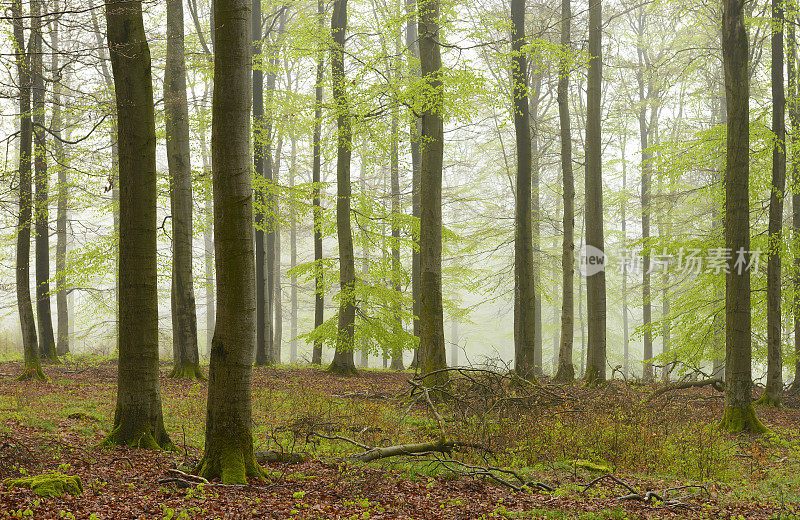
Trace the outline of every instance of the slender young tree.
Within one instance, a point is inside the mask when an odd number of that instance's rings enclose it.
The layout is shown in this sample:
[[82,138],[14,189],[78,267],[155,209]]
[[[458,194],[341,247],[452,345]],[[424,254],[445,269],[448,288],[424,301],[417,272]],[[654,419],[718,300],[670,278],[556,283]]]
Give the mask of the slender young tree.
[[[320,45],[318,50],[315,89],[315,119],[313,135],[313,156],[312,179],[314,185],[313,192],[314,246],[315,266],[314,270],[315,290],[315,311],[314,320],[316,330],[324,323],[324,285],[322,265],[323,251],[322,231],[323,221],[323,215],[321,203],[321,134],[324,66],[324,46]],[[322,343],[321,339],[314,339],[312,355],[312,363],[318,365],[322,364]],[[324,0],[318,0],[318,30],[321,35],[324,27],[325,9]]]
[[195,473],[206,478],[220,477],[224,484],[245,484],[248,477],[263,477],[263,471],[254,458],[251,425],[251,400],[250,391],[255,342],[255,280],[250,141],[251,63],[252,56],[251,21],[251,4],[249,0],[214,0],[215,26],[214,82],[212,116],[212,158],[214,205],[215,255],[218,300],[217,321],[211,350],[204,453]]
[[[589,42],[588,49],[590,58],[587,87],[586,124],[586,218],[586,248],[594,248],[595,252],[604,250],[603,201],[601,135],[602,113],[602,0],[590,0],[589,13]],[[587,277],[588,346],[585,379],[590,386],[604,381],[606,377],[606,286],[604,269]]]
[[118,127],[120,206],[119,267],[119,354],[117,400],[112,430],[104,442],[108,444],[122,444],[155,449],[173,446],[163,425],[158,363],[157,231],[156,224],[157,190],[156,137],[150,53],[143,24],[141,1],[109,0],[106,5],[107,38],[114,80]]
[[653,366],[651,361],[653,357],[653,345],[651,325],[652,321],[650,257],[650,223],[652,210],[651,199],[652,169],[652,152],[650,148],[650,137],[652,129],[652,118],[648,118],[648,109],[653,115],[651,104],[653,85],[645,39],[647,18],[645,8],[641,7],[638,11],[635,29],[637,33],[637,78],[639,101],[638,117],[640,140],[641,162],[641,212],[642,239],[644,246],[642,257],[642,308],[643,330],[643,379],[650,382],[653,378]]
[[562,305],[558,368],[555,377],[557,382],[571,382],[575,376],[573,361],[574,316],[574,203],[575,194],[572,161],[572,139],[569,109],[569,72],[567,56],[571,47],[571,0],[562,0],[561,29],[561,41],[562,51],[565,55],[560,64],[557,91],[557,98],[559,114],[561,152],[561,166],[563,181],[563,212],[562,275]]
[[34,163],[35,195],[34,199],[35,217],[35,251],[36,305],[40,355],[42,359],[58,363],[52,319],[49,282],[50,276],[49,215],[49,175],[47,167],[45,119],[45,88],[43,64],[42,0],[31,0],[31,36],[32,40],[31,59],[33,112],[32,117],[34,137]]
[[196,310],[192,269],[192,220],[193,202],[191,178],[188,103],[186,89],[186,72],[184,42],[184,14],[182,0],[167,0],[167,42],[164,87],[164,100],[167,156],[170,179],[170,196],[173,249],[171,299],[173,338],[173,369],[169,377],[204,379],[199,363]]
[[519,375],[526,378],[534,374],[535,368],[535,298],[531,198],[531,141],[527,81],[527,57],[523,51],[525,43],[525,0],[511,0],[512,35],[511,39],[512,53],[511,68],[513,87],[513,106],[516,137],[517,170],[516,179],[514,293],[514,324],[515,370]]
[[418,27],[421,76],[427,84],[428,99],[422,112],[420,141],[425,144],[421,154],[420,185],[420,342],[418,361],[418,369],[423,376],[431,374],[423,380],[429,387],[446,383],[449,379],[447,372],[441,370],[447,367],[443,327],[442,278],[441,262],[442,252],[442,182],[444,145],[442,115],[444,107],[439,21],[440,9],[440,0],[419,0],[418,5]]
[[[403,330],[400,302],[402,291],[400,276],[401,267],[400,256],[400,193],[399,170],[399,154],[398,150],[399,138],[399,107],[398,103],[393,103],[391,111],[390,175],[391,193],[391,228],[392,238],[391,245],[392,267],[392,283],[393,289],[397,294],[393,309],[394,318],[393,323],[395,337],[399,337]],[[404,370],[402,349],[393,348],[391,352],[391,360],[390,369],[395,370]],[[395,80],[399,80],[399,63],[395,62],[394,67],[394,74]],[[396,51],[399,56],[399,41],[396,46]]]
[[253,39],[252,50],[254,61],[252,72],[252,89],[253,155],[254,170],[258,179],[258,184],[255,190],[255,239],[256,315],[256,348],[255,361],[256,365],[265,365],[270,363],[271,339],[266,337],[268,329],[267,321],[272,322],[266,311],[268,298],[265,268],[265,242],[266,222],[265,209],[266,200],[264,176],[265,148],[265,127],[263,92],[263,68],[261,26],[262,28],[261,0],[252,0],[251,31]]
[[782,240],[783,206],[786,173],[785,120],[784,58],[783,37],[784,13],[783,0],[772,0],[771,74],[772,102],[772,130],[775,137],[775,142],[772,155],[772,175],[768,229],[769,243],[767,273],[767,379],[764,394],[756,403],[780,407],[783,390],[783,369],[781,313],[781,256],[780,249]]
[[[409,110],[409,135],[412,166],[412,217],[420,220],[420,203],[421,147],[420,142],[421,130],[421,120],[415,112]],[[421,74],[419,61],[420,57],[420,48],[418,35],[417,0],[405,0],[406,14],[406,46],[409,52],[408,60],[409,70],[412,75],[417,77]],[[412,266],[411,270],[412,294],[413,333],[416,338],[420,338],[420,238],[418,233],[412,232]],[[419,346],[414,351],[414,356],[410,368],[417,368],[418,362]]]
[[[793,151],[790,164],[792,181],[796,187],[800,182],[800,162],[797,157],[798,143],[798,132],[800,132],[800,112],[798,102],[797,62],[797,47],[795,23],[797,23],[797,18],[795,14],[796,4],[793,0],[786,14],[788,18],[787,29],[787,64],[788,86],[788,107],[791,131],[790,136],[791,150]],[[793,284],[794,294],[794,311],[793,316],[795,364],[794,379],[790,390],[794,392],[800,389],[800,191],[795,188],[792,198],[793,221],[792,228],[793,249],[795,253],[794,262]]]
[[727,159],[725,169],[725,231],[726,247],[735,258],[740,256],[745,262],[731,265],[726,276],[726,365],[725,410],[720,426],[724,430],[736,432],[746,430],[756,433],[765,431],[765,427],[756,416],[751,400],[752,381],[751,372],[751,331],[750,272],[745,263],[750,251],[749,184],[749,100],[748,39],[744,17],[744,0],[723,0],[722,27],[722,48],[727,105]]
[[336,346],[334,357],[329,369],[332,372],[350,375],[355,373],[354,354],[355,292],[355,268],[350,213],[351,188],[350,167],[352,140],[351,118],[347,98],[344,64],[344,48],[347,29],[347,0],[334,0],[331,27],[331,67],[334,103],[337,119],[337,213],[336,218],[339,247],[340,282],[340,297]]
[[[56,352],[58,356],[66,355],[69,351],[69,319],[68,296],[66,285],[67,227],[69,187],[67,179],[66,156],[61,136],[62,118],[61,95],[63,71],[59,69],[59,49],[60,43],[59,36],[60,20],[57,18],[51,21],[50,44],[52,51],[50,70],[53,77],[51,131],[53,135],[53,147],[58,179],[57,190],[57,212],[56,233],[57,237],[56,254],[56,291],[57,325]],[[55,0],[51,9],[56,13],[60,11],[60,0]]]
[[32,220],[32,181],[31,162],[33,133],[31,115],[31,90],[30,57],[25,48],[24,17],[21,0],[12,0],[13,30],[19,89],[20,142],[19,147],[19,216],[17,228],[16,261],[16,284],[17,302],[22,335],[24,354],[24,369],[18,380],[45,380],[40,364],[36,325],[30,291],[30,240]]

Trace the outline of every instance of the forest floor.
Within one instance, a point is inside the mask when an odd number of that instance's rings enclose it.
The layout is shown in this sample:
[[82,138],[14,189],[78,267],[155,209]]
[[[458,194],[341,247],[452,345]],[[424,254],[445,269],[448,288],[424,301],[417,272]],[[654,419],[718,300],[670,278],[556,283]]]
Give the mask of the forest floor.
[[[166,425],[178,452],[95,448],[108,431],[115,403],[116,367],[115,362],[82,358],[45,367],[48,383],[20,383],[13,379],[22,370],[17,362],[0,363],[0,479],[55,471],[80,477],[85,491],[79,496],[41,497],[27,489],[0,485],[0,518],[67,519],[343,519],[490,519],[494,518],[597,519],[671,518],[680,519],[800,519],[800,398],[787,398],[784,409],[758,409],[759,415],[772,432],[766,436],[724,435],[714,427],[721,413],[721,396],[710,387],[670,393],[648,403],[651,387],[616,382],[600,389],[545,384],[532,399],[510,395],[471,396],[469,406],[445,406],[439,410],[448,439],[472,442],[482,448],[413,457],[397,457],[366,464],[351,461],[350,455],[363,451],[342,436],[371,447],[436,440],[441,427],[427,404],[409,399],[411,373],[362,370],[357,378],[337,377],[309,367],[256,368],[253,379],[253,414],[256,449],[301,453],[305,460],[296,464],[265,464],[267,479],[242,486],[203,485],[186,487],[163,481],[171,468],[192,466],[201,457],[207,383],[162,378],[162,397]],[[514,476],[501,470],[509,468],[531,484],[515,491]],[[171,367],[162,364],[162,377]],[[483,409],[474,404],[483,398]]]

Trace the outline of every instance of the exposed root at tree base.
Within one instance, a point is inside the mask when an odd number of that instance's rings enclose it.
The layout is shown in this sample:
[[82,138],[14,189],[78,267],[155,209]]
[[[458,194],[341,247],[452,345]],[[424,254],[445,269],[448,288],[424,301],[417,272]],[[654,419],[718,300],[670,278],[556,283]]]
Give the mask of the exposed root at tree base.
[[197,380],[206,380],[206,378],[202,372],[198,364],[188,363],[175,366],[168,376],[170,378]]
[[559,364],[559,366],[553,380],[555,383],[564,384],[571,383],[575,380],[574,365],[571,364],[567,365],[563,365]]
[[354,377],[358,375],[358,372],[355,367],[351,366],[343,365],[333,362],[326,370],[326,372],[337,375],[348,377]]
[[124,434],[121,426],[115,426],[105,439],[98,445],[102,447],[123,446],[128,446],[133,448],[170,451],[175,449],[174,445],[166,434],[159,435],[158,441],[148,429],[143,429],[135,434],[127,435]]
[[226,485],[247,484],[247,478],[254,478],[262,480],[266,477],[266,472],[258,464],[252,449],[248,450],[238,449],[233,445],[210,452],[206,451],[193,473],[208,480],[219,478]]
[[745,408],[727,406],[725,410],[722,419],[719,424],[719,428],[730,433],[740,433],[746,431],[753,434],[762,434],[767,432],[768,430],[758,418],[755,413],[755,408],[751,405]]
[[40,364],[37,359],[36,361],[26,363],[25,367],[21,375],[17,377],[17,381],[48,381],[42,370]]
[[778,408],[782,406],[781,405],[780,400],[772,397],[765,391],[763,395],[757,400],[752,404],[757,405],[761,405],[769,407],[774,407]]

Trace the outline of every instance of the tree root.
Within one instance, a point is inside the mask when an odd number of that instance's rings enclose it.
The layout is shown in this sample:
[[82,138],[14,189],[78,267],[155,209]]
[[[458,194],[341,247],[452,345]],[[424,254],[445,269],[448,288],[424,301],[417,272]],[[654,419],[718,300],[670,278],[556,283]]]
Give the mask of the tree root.
[[205,382],[206,378],[197,363],[183,363],[175,366],[167,377],[172,378],[196,380],[201,380]]

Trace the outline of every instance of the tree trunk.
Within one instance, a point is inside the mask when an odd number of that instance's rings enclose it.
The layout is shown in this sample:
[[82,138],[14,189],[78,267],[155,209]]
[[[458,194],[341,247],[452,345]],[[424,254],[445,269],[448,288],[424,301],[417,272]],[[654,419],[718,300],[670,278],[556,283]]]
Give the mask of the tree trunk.
[[[575,377],[573,361],[574,313],[574,204],[575,193],[572,160],[572,138],[569,109],[569,60],[565,57],[560,64],[557,92],[557,98],[559,114],[561,149],[561,166],[563,181],[563,212],[562,275],[562,297],[561,334],[559,346],[558,367],[554,379],[559,382],[571,382]],[[571,7],[570,0],[562,0],[561,42],[562,52],[568,53],[571,47]]]
[[[439,0],[420,0],[418,4],[419,18],[418,28],[421,74],[428,86],[428,97],[421,118],[421,141],[426,143],[421,155],[420,186],[420,342],[418,361],[419,372],[424,376],[429,373],[446,367],[446,358],[444,342],[441,263],[442,249],[442,180],[444,147],[442,114],[444,109],[444,101],[439,26]],[[441,371],[423,380],[427,386],[435,386],[448,382],[448,372]]]
[[[314,186],[313,191],[314,244],[315,274],[315,308],[314,325],[317,331],[324,321],[324,285],[322,264],[323,252],[322,234],[323,216],[320,197],[321,189],[321,127],[323,94],[324,56],[324,48],[321,44],[317,56],[317,67],[315,87],[315,118],[313,140],[313,165],[312,178]],[[314,339],[312,355],[312,363],[318,365],[322,364],[322,343],[321,339]],[[323,31],[325,14],[325,7],[324,0],[318,0],[318,26],[320,35]]]
[[[420,118],[413,112],[409,111],[410,126],[409,131],[409,136],[412,165],[412,218],[420,220],[421,196],[420,192],[421,156],[420,138],[422,130]],[[418,37],[418,22],[416,18],[417,0],[405,0],[407,20],[406,25],[406,45],[409,51],[409,71],[411,75],[418,77],[421,73],[418,61],[420,57],[420,47]],[[419,341],[420,335],[420,238],[418,232],[412,232],[412,266],[411,271],[412,293],[413,334]],[[410,368],[418,368],[419,346],[414,349],[414,354]]]
[[517,158],[515,223],[514,330],[515,358],[515,370],[521,376],[528,379],[537,369],[535,362],[535,334],[536,316],[532,230],[531,189],[531,143],[527,80],[527,56],[521,51],[525,45],[525,0],[512,0],[511,7],[512,35],[511,39],[512,53],[511,67],[513,87],[513,103]]
[[[402,296],[400,248],[400,214],[401,208],[399,170],[399,105],[395,102],[392,106],[391,131],[390,164],[391,203],[392,244],[391,242],[393,288],[396,294],[393,308],[394,320],[394,328],[393,332],[397,342],[391,353],[391,362],[390,369],[395,370],[404,370],[403,355],[403,350],[398,347],[402,344],[399,340],[403,332],[401,301]],[[395,78],[399,83],[399,71],[400,65],[396,60],[395,65]],[[399,42],[397,42],[395,51],[399,54]]]
[[772,0],[772,20],[773,30],[771,44],[772,57],[771,64],[772,109],[772,130],[775,137],[775,143],[772,153],[772,176],[768,227],[769,243],[767,273],[767,379],[764,393],[757,403],[773,406],[780,406],[783,389],[782,368],[783,370],[781,324],[781,256],[783,204],[786,172],[785,125],[785,98],[783,70],[784,65],[783,36],[784,12],[781,0]]
[[[652,153],[649,147],[650,128],[647,115],[650,102],[652,85],[650,81],[650,71],[646,64],[645,33],[646,16],[643,7],[638,12],[637,41],[637,55],[638,59],[637,76],[639,99],[638,121],[639,125],[641,160],[641,181],[642,237],[643,246],[642,263],[642,281],[643,357],[643,381],[653,381],[653,366],[651,361],[653,357],[651,291],[650,262],[650,236],[652,160]],[[647,90],[645,83],[647,79]]]
[[174,368],[169,376],[188,379],[204,378],[199,366],[196,311],[192,267],[193,238],[192,225],[193,202],[191,176],[188,104],[186,90],[186,70],[185,61],[183,11],[182,0],[167,0],[167,42],[164,87],[164,101],[167,157],[170,176],[170,196],[172,219],[173,259],[171,295],[173,338]]
[[334,103],[337,119],[337,190],[336,219],[339,248],[340,282],[340,295],[337,338],[333,361],[329,368],[331,372],[349,375],[355,374],[354,358],[355,288],[355,268],[350,215],[351,189],[350,168],[352,141],[352,133],[350,115],[347,97],[344,64],[344,47],[347,28],[347,0],[334,0],[331,27],[331,35],[333,42],[331,49],[331,68]]
[[212,344],[209,374],[207,415],[204,454],[195,472],[206,478],[220,477],[223,484],[245,484],[248,477],[261,477],[263,473],[254,456],[251,428],[251,400],[250,391],[255,338],[255,277],[253,231],[253,204],[251,180],[250,123],[252,39],[250,23],[251,7],[249,0],[214,0],[215,26],[214,87],[212,116],[212,152],[215,246],[218,305],[217,325]]
[[58,363],[52,319],[49,279],[50,278],[48,189],[49,182],[47,166],[45,122],[45,88],[43,72],[43,42],[42,33],[41,0],[31,0],[31,28],[32,38],[31,59],[33,124],[35,177],[35,250],[36,306],[40,355],[42,359]]
[[[208,189],[205,196],[204,207],[205,228],[204,237],[205,296],[206,308],[206,352],[210,354],[216,319],[216,313],[214,269],[214,249],[213,226],[214,215],[213,206],[213,195],[212,190]],[[204,175],[211,177],[212,172],[206,139],[206,112],[204,108],[201,113],[200,134],[201,151]],[[203,97],[204,103],[207,99],[208,84]]]
[[[789,88],[788,96],[789,104],[789,115],[791,128],[790,139],[792,154],[790,163],[792,179],[796,187],[800,182],[800,162],[797,157],[798,133],[800,129],[800,115],[798,108],[797,59],[797,48],[795,23],[797,22],[797,16],[789,9],[788,37],[787,42],[788,46],[787,69]],[[794,271],[793,275],[794,301],[793,323],[794,329],[794,341],[795,363],[794,379],[791,388],[793,392],[800,389],[800,191],[794,191],[792,198],[792,206],[793,214],[792,223],[793,231]]]
[[[52,110],[51,130],[53,137],[54,156],[58,175],[57,196],[57,213],[56,232],[57,236],[56,255],[56,289],[57,329],[56,352],[57,356],[69,354],[69,315],[67,301],[66,275],[67,235],[67,215],[69,191],[67,176],[66,156],[61,138],[62,115],[60,91],[63,72],[59,68],[59,20],[55,19],[52,23],[50,34],[52,53],[50,70],[53,77]],[[51,8],[55,13],[60,11],[60,0],[56,0]]]
[[[362,280],[366,280],[369,270],[369,255],[368,238],[366,226],[362,226],[361,274]],[[366,157],[367,144],[366,139],[363,144],[360,164],[359,177],[359,187],[362,198],[366,200],[368,196],[366,186],[366,170],[367,156]],[[368,367],[369,355],[369,345],[366,338],[359,338],[361,356],[360,363],[362,367]],[[383,357],[384,363],[384,368],[386,368],[386,353],[384,347],[384,353]]]
[[108,44],[111,59],[117,104],[120,200],[119,280],[119,358],[117,399],[113,428],[104,442],[149,448],[166,448],[172,445],[163,425],[158,362],[158,310],[156,209],[157,203],[156,137],[150,55],[143,24],[141,1],[110,0],[106,5]]
[[[274,243],[275,247],[274,252],[274,268],[273,277],[274,281],[273,304],[274,309],[273,340],[273,358],[275,363],[281,363],[282,355],[282,327],[283,323],[281,269],[281,245],[280,222],[280,209],[279,198],[276,194],[273,198],[273,221]],[[279,175],[283,141],[283,135],[281,131],[279,134],[273,171],[273,185],[275,189],[279,189]]]
[[[748,41],[743,12],[744,0],[723,0],[722,46],[728,114],[727,137],[727,159],[725,171],[725,228],[726,248],[736,257],[740,255],[746,262],[750,249],[749,186],[749,100]],[[722,429],[735,432],[746,430],[760,432],[766,430],[756,416],[751,401],[751,333],[750,272],[746,267],[732,263],[726,278],[726,375],[725,410],[721,423]]]
[[[109,173],[108,181],[111,188],[113,225],[113,234],[116,240],[115,244],[117,252],[119,251],[119,221],[120,217],[119,200],[119,153],[117,136],[118,132],[117,114],[115,108],[114,92],[115,88],[113,78],[106,62],[110,60],[106,55],[106,49],[95,9],[91,9],[91,20],[100,59],[101,73],[110,98],[111,126],[110,134],[111,160],[111,169]],[[117,254],[115,260],[115,290],[113,296],[113,304],[116,342],[118,350],[119,336],[119,259]]]
[[40,365],[36,326],[30,291],[30,239],[32,219],[32,193],[31,160],[32,147],[31,94],[30,58],[25,49],[24,22],[21,0],[14,0],[12,4],[13,26],[16,64],[18,69],[20,121],[19,168],[19,216],[17,228],[16,269],[16,284],[17,302],[21,328],[24,353],[24,370],[18,379],[23,380],[31,379],[46,380]]
[[263,92],[263,68],[261,28],[262,17],[261,12],[261,0],[252,0],[251,15],[252,52],[254,59],[252,74],[253,163],[257,182],[254,194],[255,242],[255,279],[256,301],[256,334],[255,361],[256,365],[270,364],[271,338],[267,339],[268,323],[271,319],[267,312],[268,295],[265,268],[265,234],[268,230],[265,214],[266,209],[265,154],[265,126]]
[[[601,132],[602,112],[602,0],[596,0],[589,4],[589,66],[587,90],[586,141],[586,241],[587,249],[592,248],[597,252],[604,252],[603,201]],[[586,382],[591,385],[605,381],[606,375],[606,287],[604,269],[587,277],[588,345],[587,349]]]
[[[534,343],[533,356],[534,372],[537,376],[542,374],[543,361],[542,348],[542,312],[541,271],[542,267],[541,254],[541,208],[539,191],[540,187],[540,159],[538,127],[539,121],[538,109],[543,77],[543,71],[537,71],[532,74],[529,111],[531,160],[531,210],[532,218],[531,225],[532,235],[533,267],[534,317]],[[524,37],[524,24],[521,32]]]
[[[289,359],[292,364],[297,361],[298,310],[298,292],[296,279],[292,278],[291,280],[290,307],[290,353]],[[294,269],[297,264],[297,232],[296,217],[294,207],[291,208],[290,213],[291,224],[290,227],[290,269]],[[294,131],[291,136],[291,160],[288,183],[291,190],[295,187],[295,182],[297,158],[296,151],[296,139]]]
[[[629,324],[627,294],[627,281],[628,269],[623,265],[622,272],[622,310],[623,332],[623,379],[627,381],[629,372],[630,350]],[[624,249],[628,247],[627,234],[626,205],[627,207],[627,164],[625,152],[627,144],[627,137],[624,133],[621,142],[621,148],[622,186],[623,198],[621,202],[621,231]]]

